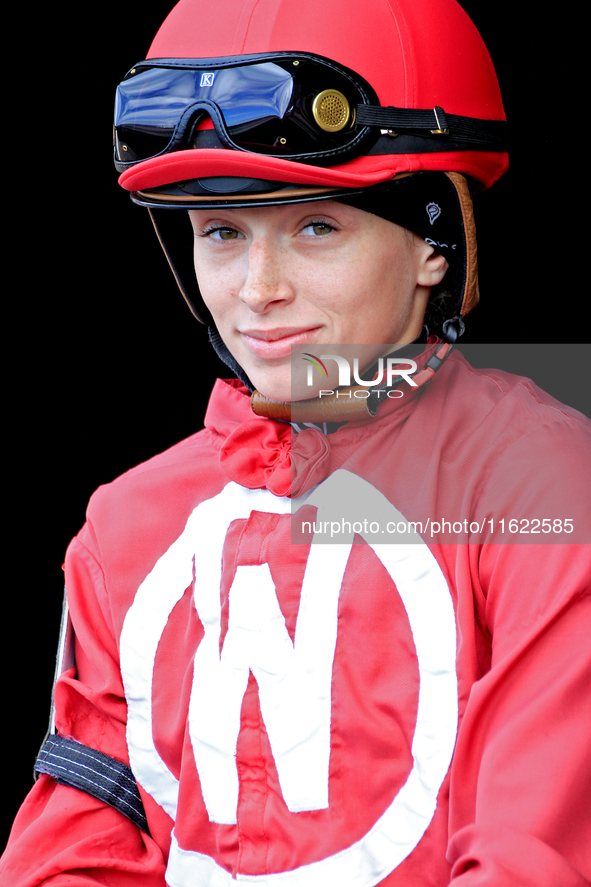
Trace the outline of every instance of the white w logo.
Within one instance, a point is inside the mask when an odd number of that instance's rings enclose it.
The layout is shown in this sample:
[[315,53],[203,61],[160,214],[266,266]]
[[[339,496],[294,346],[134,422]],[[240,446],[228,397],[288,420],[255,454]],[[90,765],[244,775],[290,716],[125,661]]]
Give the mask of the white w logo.
[[[292,813],[328,807],[332,665],[336,646],[338,598],[354,536],[339,544],[312,544],[303,582],[294,643],[289,638],[268,565],[238,567],[230,592],[228,628],[220,654],[221,618],[220,592],[222,551],[228,527],[233,520],[249,517],[253,511],[282,514],[303,502],[318,507],[318,520],[358,520],[360,501],[382,525],[405,520],[384,495],[363,479],[341,468],[298,502],[280,499],[265,490],[249,491],[233,483],[195,509],[181,534],[142,583],[127,614],[120,639],[121,667],[128,706],[128,744],[132,769],[138,782],[174,820],[180,784],[157,752],[152,733],[152,676],[158,645],[173,609],[195,579],[195,604],[205,634],[196,652],[189,712],[189,729],[205,802],[211,822],[230,824],[237,822],[238,780],[235,757],[242,702],[250,670],[258,681],[260,704],[285,801]],[[327,882],[353,887],[376,882],[369,876],[379,870],[384,878],[411,852],[423,835],[435,811],[438,792],[449,767],[457,730],[457,699],[455,617],[448,585],[430,549],[416,536],[414,544],[375,544],[366,540],[395,583],[407,613],[416,649],[420,680],[416,725],[412,745],[413,767],[404,785],[383,814],[360,840],[333,856],[290,872],[290,887],[316,887]],[[209,883],[230,887],[237,882],[208,855],[180,847],[174,837],[166,876],[168,884]],[[283,886],[282,873],[264,875],[265,884]]]

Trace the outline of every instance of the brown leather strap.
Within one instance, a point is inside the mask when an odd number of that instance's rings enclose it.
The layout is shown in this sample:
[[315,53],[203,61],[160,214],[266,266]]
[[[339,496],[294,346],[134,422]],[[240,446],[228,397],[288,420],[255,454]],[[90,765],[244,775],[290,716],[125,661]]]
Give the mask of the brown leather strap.
[[462,215],[466,244],[466,277],[462,305],[459,313],[464,317],[475,307],[479,300],[476,230],[472,199],[466,178],[461,174],[454,172],[446,172],[445,174],[454,185],[457,194]]
[[370,411],[367,398],[368,388],[361,386],[339,389],[330,395],[312,399],[293,402],[277,402],[266,397],[255,390],[251,396],[251,407],[257,415],[269,418],[292,422],[341,422],[361,420],[369,418],[373,415]]

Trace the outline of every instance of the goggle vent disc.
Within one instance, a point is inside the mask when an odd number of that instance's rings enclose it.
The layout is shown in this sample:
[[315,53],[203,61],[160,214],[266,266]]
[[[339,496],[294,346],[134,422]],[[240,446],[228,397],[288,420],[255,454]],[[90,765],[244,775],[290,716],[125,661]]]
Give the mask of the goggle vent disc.
[[343,94],[335,89],[322,90],[315,98],[312,107],[312,111],[314,119],[317,124],[323,131],[330,132],[337,132],[343,129],[347,124],[351,114],[349,102]]

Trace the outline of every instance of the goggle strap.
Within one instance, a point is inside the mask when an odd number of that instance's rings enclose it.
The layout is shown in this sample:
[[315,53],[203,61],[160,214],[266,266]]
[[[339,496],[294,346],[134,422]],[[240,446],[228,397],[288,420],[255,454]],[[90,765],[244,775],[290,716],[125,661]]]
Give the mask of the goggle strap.
[[420,130],[423,135],[446,138],[474,145],[485,145],[495,150],[500,150],[506,145],[508,129],[507,121],[495,120],[486,120],[445,113],[442,108],[424,109],[410,109],[364,105],[357,105],[355,123],[364,126],[375,126],[388,131],[394,136],[401,131],[413,131]]

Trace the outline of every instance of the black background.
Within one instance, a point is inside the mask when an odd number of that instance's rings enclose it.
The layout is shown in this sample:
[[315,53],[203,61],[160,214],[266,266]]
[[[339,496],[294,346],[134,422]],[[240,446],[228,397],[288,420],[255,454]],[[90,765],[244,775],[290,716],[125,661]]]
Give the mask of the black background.
[[[12,778],[4,788],[1,845],[20,802],[31,785],[33,763],[46,728],[61,606],[63,553],[84,520],[87,499],[96,487],[199,429],[214,376],[227,375],[180,297],[145,211],[135,206],[118,186],[111,159],[112,104],[115,86],[132,64],[142,59],[170,3],[84,7],[67,3],[49,6],[17,31],[11,91],[16,97],[15,110],[5,109],[11,145],[4,168],[4,195],[10,194],[8,215],[9,243],[5,261],[4,335],[6,427],[6,510],[9,533],[5,552],[4,737],[13,747]],[[581,326],[580,309],[588,299],[579,257],[585,210],[579,176],[570,169],[571,135],[556,124],[577,100],[575,84],[569,80],[572,22],[552,20],[532,4],[465,2],[496,63],[512,134],[511,171],[491,190],[476,202],[482,302],[472,316],[466,342],[588,343],[588,331]],[[580,378],[576,406],[586,409]],[[573,396],[566,370],[563,400]],[[578,348],[578,373],[585,372]]]

